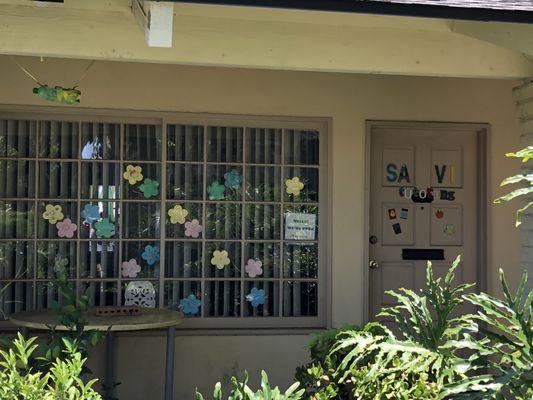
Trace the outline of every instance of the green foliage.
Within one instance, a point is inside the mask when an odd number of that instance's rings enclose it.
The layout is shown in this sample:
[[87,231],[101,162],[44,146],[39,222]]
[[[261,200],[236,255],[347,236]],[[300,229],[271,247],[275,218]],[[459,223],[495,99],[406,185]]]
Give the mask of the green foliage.
[[49,372],[34,371],[31,367],[31,362],[34,353],[38,346],[34,343],[37,338],[26,339],[19,333],[17,338],[13,342],[12,348],[6,351],[0,351],[0,399],[5,400],[101,400],[100,396],[92,388],[96,381],[94,380],[85,383],[79,378],[85,361],[70,341],[65,341],[65,353],[63,359],[57,359],[52,363]]
[[[261,388],[255,392],[247,385],[248,381],[248,374],[245,372],[244,380],[240,383],[236,377],[231,377],[232,389],[226,400],[297,400],[301,399],[305,391],[302,389],[298,391],[299,383],[295,383],[283,393],[281,391],[278,387],[272,388],[269,383],[267,375],[264,370],[262,373]],[[220,382],[216,384],[213,395],[213,400],[222,400],[223,396]],[[195,400],[204,400],[204,397],[197,390]]]
[[[528,173],[518,174],[502,180],[501,186],[518,183],[526,183],[528,186],[517,189],[493,201],[497,204],[510,201],[516,198],[527,196],[533,194],[533,173]],[[506,157],[521,158],[523,163],[527,162],[531,159],[533,159],[533,146],[530,146],[515,153],[507,153]],[[516,226],[521,225],[521,218],[523,214],[529,207],[533,205],[533,201],[530,201],[523,207],[517,210],[516,219]]]

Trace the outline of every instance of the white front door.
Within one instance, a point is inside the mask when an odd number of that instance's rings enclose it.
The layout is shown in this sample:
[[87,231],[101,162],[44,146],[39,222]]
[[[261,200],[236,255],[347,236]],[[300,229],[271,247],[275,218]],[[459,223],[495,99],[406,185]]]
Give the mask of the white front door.
[[394,299],[384,292],[402,287],[417,290],[425,287],[425,275],[427,259],[432,260],[435,274],[441,276],[445,274],[454,259],[460,254],[463,261],[457,273],[457,282],[476,282],[478,270],[478,220],[478,198],[480,189],[478,173],[478,127],[455,129],[449,124],[423,126],[419,124],[373,125],[371,134],[369,256],[369,313],[371,320],[382,307],[394,304]]

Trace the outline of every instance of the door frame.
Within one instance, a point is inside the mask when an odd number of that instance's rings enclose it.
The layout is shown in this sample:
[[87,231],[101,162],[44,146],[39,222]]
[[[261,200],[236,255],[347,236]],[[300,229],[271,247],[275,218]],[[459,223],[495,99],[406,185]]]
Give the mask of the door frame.
[[489,255],[488,251],[489,233],[487,228],[490,221],[489,206],[492,193],[490,183],[491,174],[488,156],[490,152],[490,124],[486,123],[433,122],[415,121],[408,121],[366,120],[365,151],[364,203],[364,241],[362,262],[363,268],[364,296],[364,307],[363,314],[365,323],[369,321],[370,292],[369,287],[369,256],[370,248],[368,240],[370,229],[370,183],[372,132],[377,128],[412,128],[415,132],[420,129],[445,130],[456,130],[460,131],[471,130],[477,131],[477,145],[478,159],[476,171],[478,178],[477,182],[478,190],[477,233],[478,237],[477,262],[476,271],[478,290],[487,291]]

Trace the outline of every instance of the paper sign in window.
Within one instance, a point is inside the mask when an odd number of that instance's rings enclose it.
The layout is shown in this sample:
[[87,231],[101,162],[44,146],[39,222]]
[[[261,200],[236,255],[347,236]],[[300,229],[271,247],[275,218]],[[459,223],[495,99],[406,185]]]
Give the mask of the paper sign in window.
[[316,230],[316,214],[298,213],[287,212],[285,215],[285,239],[292,240],[315,240]]

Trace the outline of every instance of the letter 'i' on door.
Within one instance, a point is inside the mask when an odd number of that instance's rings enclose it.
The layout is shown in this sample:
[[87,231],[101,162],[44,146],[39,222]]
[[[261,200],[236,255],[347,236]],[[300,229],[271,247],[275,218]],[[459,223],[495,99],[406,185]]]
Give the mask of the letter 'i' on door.
[[426,259],[432,259],[434,273],[439,276],[444,275],[455,258],[460,254],[463,261],[457,274],[458,282],[478,282],[478,250],[480,243],[478,236],[479,179],[485,179],[478,173],[478,137],[485,132],[479,125],[449,124],[435,124],[371,123],[370,128],[370,170],[368,179],[370,183],[369,206],[370,210],[369,227],[369,264],[368,268],[369,284],[369,319],[373,318],[381,308],[393,305],[395,299],[384,292],[402,287],[417,291],[425,286]]

